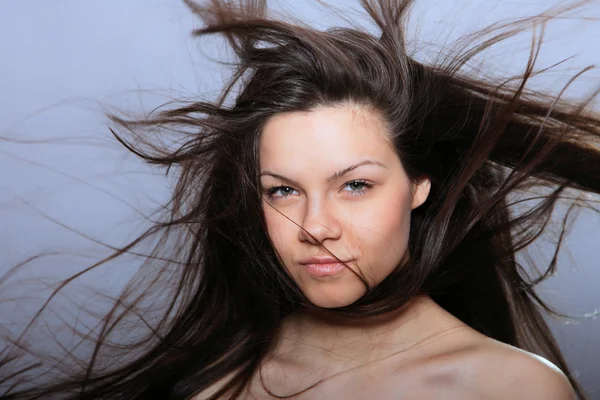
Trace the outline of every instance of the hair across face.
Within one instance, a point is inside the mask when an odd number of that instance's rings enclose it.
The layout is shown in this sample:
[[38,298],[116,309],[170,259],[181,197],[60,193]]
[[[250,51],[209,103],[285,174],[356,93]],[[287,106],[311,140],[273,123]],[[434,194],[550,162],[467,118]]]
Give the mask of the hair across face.
[[317,306],[326,308],[341,307],[351,304],[363,296],[369,287],[376,286],[407,258],[411,211],[426,201],[430,183],[426,178],[415,183],[409,178],[389,138],[386,126],[379,114],[369,108],[346,103],[339,106],[321,106],[311,110],[277,114],[267,122],[261,135],[259,152],[263,206],[268,233],[285,268],[310,302]]

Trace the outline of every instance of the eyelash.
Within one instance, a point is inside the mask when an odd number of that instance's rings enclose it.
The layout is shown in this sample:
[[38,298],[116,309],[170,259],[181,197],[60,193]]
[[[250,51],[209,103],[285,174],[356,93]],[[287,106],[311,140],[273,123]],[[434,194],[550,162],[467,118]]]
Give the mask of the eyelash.
[[[364,188],[360,190],[350,190],[351,196],[359,196],[364,194],[373,187],[373,184],[368,182],[365,180],[351,180],[353,181],[346,182],[343,187],[345,187],[351,184],[361,184]],[[273,195],[279,190],[284,189],[289,189],[296,190],[291,187],[283,185],[273,185],[267,189],[267,196],[270,198],[282,198],[291,196],[289,195],[277,196]]]

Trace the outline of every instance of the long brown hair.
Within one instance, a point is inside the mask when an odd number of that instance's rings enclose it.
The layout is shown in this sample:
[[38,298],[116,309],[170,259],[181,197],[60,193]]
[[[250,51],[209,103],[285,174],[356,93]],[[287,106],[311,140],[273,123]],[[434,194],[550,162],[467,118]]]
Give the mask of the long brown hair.
[[[542,355],[564,370],[580,398],[585,398],[542,317],[541,310],[553,312],[534,292],[535,286],[555,270],[556,258],[537,277],[529,277],[514,255],[531,244],[544,232],[559,199],[575,207],[595,207],[581,192],[600,193],[600,117],[588,107],[598,90],[576,103],[528,89],[528,79],[541,72],[534,68],[542,37],[534,35],[529,61],[520,76],[502,81],[471,77],[464,69],[477,55],[499,42],[583,4],[579,2],[539,16],[489,28],[458,42],[450,54],[428,64],[411,57],[406,47],[405,22],[411,0],[361,0],[361,4],[380,30],[376,34],[353,28],[318,30],[298,22],[287,22],[267,16],[265,0],[212,0],[203,5],[185,1],[205,25],[193,33],[200,37],[222,33],[235,53],[235,71],[217,102],[200,101],[169,105],[140,119],[110,114],[115,138],[142,159],[178,175],[172,198],[164,208],[165,217],[135,240],[61,283],[20,337],[10,339],[14,345],[3,352],[2,381],[5,399],[186,399],[229,377],[213,398],[240,396],[277,338],[278,328],[283,317],[311,305],[282,267],[267,233],[262,211],[258,169],[258,142],[263,124],[275,114],[349,102],[370,106],[386,118],[398,154],[410,178],[427,175],[433,184],[427,203],[413,211],[409,245],[410,265],[398,269],[353,305],[327,311],[355,319],[395,311],[418,293],[429,293],[440,305],[477,330],[497,340]],[[26,347],[24,336],[58,292],[86,272],[126,254],[138,254],[146,262],[101,321],[100,329],[78,332],[82,342],[92,344],[94,350],[84,359],[76,358],[74,349],[54,361]],[[147,327],[147,333],[125,343],[121,335],[131,318]],[[165,302],[159,313],[151,313],[147,303],[158,291]],[[45,385],[35,382],[42,373],[61,375]],[[17,350],[27,350],[37,358],[26,364]],[[139,250],[150,241],[156,247],[149,255]],[[153,141],[157,132],[164,135],[160,143]]]

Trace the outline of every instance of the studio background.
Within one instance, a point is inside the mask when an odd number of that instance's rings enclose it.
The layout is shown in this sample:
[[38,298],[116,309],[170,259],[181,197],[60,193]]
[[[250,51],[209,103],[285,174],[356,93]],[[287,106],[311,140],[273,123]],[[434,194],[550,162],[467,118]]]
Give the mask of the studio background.
[[[228,76],[228,70],[213,61],[229,56],[221,40],[195,40],[189,33],[199,24],[180,0],[26,1],[0,0],[0,205],[0,275],[30,255],[47,253],[0,286],[0,327],[16,332],[50,292],[45,282],[75,273],[108,251],[93,240],[120,247],[150,224],[144,217],[168,200],[170,180],[161,173],[141,163],[112,138],[103,114],[105,105],[134,113],[147,111],[173,99],[214,98]],[[593,399],[600,399],[600,322],[592,316],[600,306],[600,217],[592,212],[580,212],[574,223],[559,258],[559,273],[540,286],[539,293],[559,310],[568,314],[591,317],[567,324],[549,321],[567,360]],[[496,22],[536,14],[561,1],[418,0],[411,16],[409,34],[420,41],[416,54],[424,58],[461,34]],[[550,23],[537,67],[547,67],[571,56],[575,57],[533,82],[536,87],[557,93],[580,68],[600,62],[600,21],[600,2],[593,1],[573,17]],[[76,318],[76,306],[103,308],[100,298],[82,285],[116,294],[140,263],[135,257],[125,257],[85,276],[71,285],[55,301],[55,311],[44,318],[68,342],[70,333],[61,331],[60,313]],[[532,35],[524,35],[495,47],[482,59],[484,72],[508,75],[524,71]],[[280,1],[274,8],[293,11],[320,28],[347,23],[308,0]],[[566,97],[581,97],[600,84],[600,71],[593,70],[568,89]],[[530,251],[544,265],[550,260],[551,236]],[[330,3],[358,10],[356,1],[337,0]],[[41,335],[41,343],[52,338]],[[358,13],[353,21],[365,18]]]

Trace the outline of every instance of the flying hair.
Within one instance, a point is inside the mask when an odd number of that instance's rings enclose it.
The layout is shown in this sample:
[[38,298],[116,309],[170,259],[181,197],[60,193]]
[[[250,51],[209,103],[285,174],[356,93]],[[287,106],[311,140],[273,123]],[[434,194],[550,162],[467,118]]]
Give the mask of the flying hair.
[[[568,87],[591,68],[582,69],[559,94],[545,94],[528,87],[531,78],[546,71],[535,69],[546,24],[585,5],[585,1],[572,2],[539,15],[496,25],[461,38],[428,63],[412,57],[407,46],[406,23],[412,0],[360,0],[360,4],[378,30],[373,33],[350,26],[319,30],[301,22],[271,16],[265,0],[212,1],[184,1],[203,24],[192,33],[200,39],[215,35],[223,36],[234,53],[233,74],[217,100],[170,103],[139,119],[109,113],[113,136],[135,155],[177,177],[172,197],[162,210],[165,217],[133,241],[61,283],[19,337],[9,339],[13,345],[1,354],[0,370],[3,399],[186,399],[211,389],[210,400],[240,397],[277,341],[281,319],[301,309],[356,319],[397,311],[418,294],[427,293],[444,308],[476,330],[499,341],[541,355],[562,369],[582,400],[587,397],[568,366],[541,313],[558,314],[535,293],[536,286],[555,271],[569,216],[579,208],[599,211],[592,195],[600,193],[600,116],[590,107],[600,90],[600,85],[579,101],[562,99]],[[376,286],[370,286],[361,271],[354,271],[367,288],[366,295],[351,305],[322,311],[309,302],[283,267],[267,233],[262,204],[258,152],[261,129],[276,114],[354,103],[380,114],[407,175],[413,180],[425,176],[432,180],[428,200],[412,212],[409,245],[410,258]],[[59,292],[87,272],[125,255],[139,255],[145,262],[101,320],[99,329],[73,330],[94,350],[83,360],[68,348],[62,358],[50,359],[26,344],[26,335]],[[502,81],[474,76],[465,71],[479,54],[525,31],[533,32],[530,54],[521,74]],[[545,231],[559,202],[568,208],[551,262],[535,277],[516,260],[516,253],[533,244]],[[131,318],[148,331],[128,344],[118,341]],[[159,292],[167,299],[160,311],[153,313],[143,305]],[[33,377],[61,376],[48,384],[31,384]],[[37,361],[23,364],[18,351],[25,351]],[[139,249],[148,242],[156,245],[148,255]],[[176,147],[155,140],[157,133]]]

